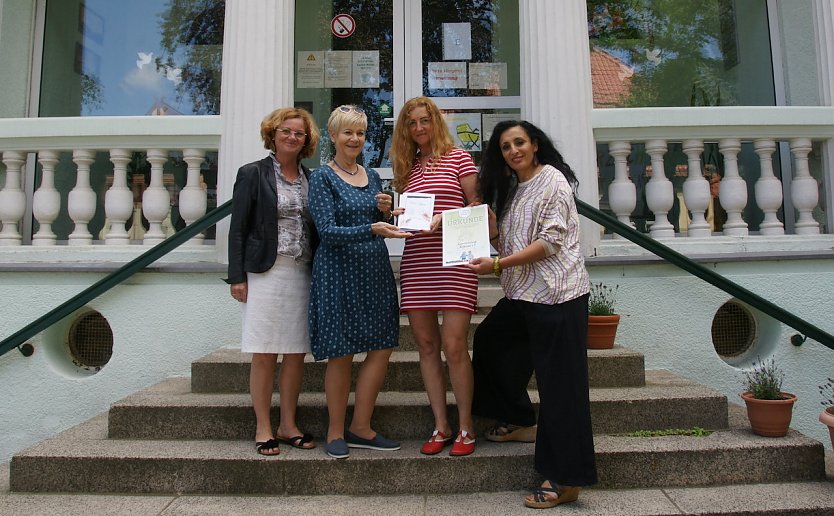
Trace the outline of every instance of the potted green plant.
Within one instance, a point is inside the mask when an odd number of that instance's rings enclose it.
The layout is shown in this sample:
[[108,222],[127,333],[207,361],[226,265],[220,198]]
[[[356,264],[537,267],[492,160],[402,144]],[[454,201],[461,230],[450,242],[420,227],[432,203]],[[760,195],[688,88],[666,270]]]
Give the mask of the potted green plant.
[[744,372],[744,383],[745,391],[740,395],[746,404],[748,417],[753,432],[758,435],[770,437],[780,437],[786,435],[791,422],[793,406],[797,399],[795,395],[781,390],[785,374],[776,364],[773,358],[765,361],[754,362],[751,369]]
[[819,417],[819,420],[828,427],[832,448],[834,448],[834,378],[829,377],[826,383],[819,386],[819,391],[823,399],[821,403],[824,408]]
[[601,283],[592,283],[588,303],[588,326],[587,345],[588,349],[611,349],[614,344],[617,329],[621,316],[615,313],[615,302],[618,285],[611,287]]

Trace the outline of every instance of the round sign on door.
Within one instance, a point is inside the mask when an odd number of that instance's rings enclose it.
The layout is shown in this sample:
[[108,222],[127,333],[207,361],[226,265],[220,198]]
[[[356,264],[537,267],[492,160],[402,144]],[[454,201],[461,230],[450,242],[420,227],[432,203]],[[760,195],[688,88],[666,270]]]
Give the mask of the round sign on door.
[[356,26],[355,20],[349,14],[337,14],[331,22],[331,32],[337,37],[342,38],[346,38],[350,36],[354,33]]

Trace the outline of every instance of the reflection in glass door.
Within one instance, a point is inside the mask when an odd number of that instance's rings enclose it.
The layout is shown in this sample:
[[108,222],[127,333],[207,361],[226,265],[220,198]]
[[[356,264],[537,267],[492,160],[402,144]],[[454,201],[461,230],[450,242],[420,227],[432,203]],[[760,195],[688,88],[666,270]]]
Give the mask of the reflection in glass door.
[[378,169],[387,166],[385,153],[390,144],[390,128],[386,129],[386,119],[390,119],[394,112],[394,48],[398,47],[394,32],[394,0],[304,0],[296,2],[295,48],[296,61],[295,76],[295,105],[311,112],[318,123],[322,134],[318,156],[305,161],[308,166],[315,167],[328,161],[333,153],[332,145],[326,131],[326,122],[332,109],[342,104],[355,104],[364,110],[368,118],[367,142],[362,156],[364,165]]
[[330,111],[338,105],[350,103],[361,106],[368,116],[367,144],[363,156],[365,165],[376,168],[383,177],[390,177],[388,153],[394,117],[406,99],[422,95],[433,98],[447,116],[447,123],[459,146],[469,151],[477,162],[493,126],[502,119],[519,117],[520,104],[519,23],[518,0],[423,0],[419,2],[402,0],[297,0],[295,36],[295,101],[297,106],[307,108],[317,120],[324,136],[318,156],[305,163],[313,168],[331,157],[332,149],[324,127]]

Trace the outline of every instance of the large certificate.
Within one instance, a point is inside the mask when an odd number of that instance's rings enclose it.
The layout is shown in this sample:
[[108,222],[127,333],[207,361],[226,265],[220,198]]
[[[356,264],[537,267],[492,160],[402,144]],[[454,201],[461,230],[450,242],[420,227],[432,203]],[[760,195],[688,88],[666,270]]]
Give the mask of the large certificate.
[[490,251],[487,204],[480,205],[442,212],[442,230],[443,266],[453,266],[467,263],[472,259],[478,257],[490,257]]
[[400,205],[405,211],[398,217],[398,225],[401,230],[408,231],[418,231],[429,230],[430,228],[433,215],[435,195],[430,193],[413,193],[405,192],[400,197],[399,201]]

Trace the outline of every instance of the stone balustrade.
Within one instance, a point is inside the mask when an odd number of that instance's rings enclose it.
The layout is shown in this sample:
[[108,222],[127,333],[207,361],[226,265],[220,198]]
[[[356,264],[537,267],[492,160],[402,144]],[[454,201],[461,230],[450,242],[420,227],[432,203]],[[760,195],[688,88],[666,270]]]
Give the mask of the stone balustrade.
[[[654,238],[765,237],[784,235],[818,235],[831,227],[825,184],[834,177],[829,161],[815,158],[811,167],[808,157],[834,137],[834,107],[712,107],[708,108],[654,108],[594,110],[593,116],[594,136],[603,154],[599,163],[610,163],[610,183],[602,191],[603,207],[611,210],[620,221],[633,225],[639,200],[652,217],[646,229]],[[0,119],[0,246],[35,246],[119,244],[156,244],[171,234],[172,191],[178,195],[177,211],[184,222],[189,224],[207,212],[207,194],[201,183],[201,168],[208,154],[219,149],[220,118],[212,117],[131,117]],[[705,174],[714,163],[716,150],[720,153],[721,175],[718,199],[727,216],[718,232],[707,219],[714,204]],[[173,158],[182,165],[181,184],[174,189],[166,168]],[[149,168],[144,177],[127,173],[139,152]],[[91,170],[106,167],[106,183],[91,184]],[[688,215],[685,231],[670,214],[681,206]],[[60,238],[54,226],[62,219],[71,219],[71,228]],[[753,203],[757,209],[753,231],[747,216]],[[635,158],[642,155],[640,182],[635,176]],[[90,222],[98,216],[98,226],[91,229]],[[709,164],[705,157],[708,149],[713,149]],[[580,171],[580,181],[592,179]],[[196,237],[191,244],[202,244],[202,237]],[[679,155],[670,158],[673,147]]]
[[[31,236],[31,246],[53,246],[64,242],[52,228],[64,211],[72,223],[72,230],[65,238],[66,245],[73,246],[100,244],[157,244],[172,234],[172,190],[178,198],[176,204],[179,216],[187,225],[205,214],[207,209],[207,192],[201,176],[201,168],[209,152],[216,152],[219,145],[220,117],[139,117],[8,119],[0,120],[0,162],[5,166],[5,181],[0,192],[0,246],[17,246],[30,242],[22,228],[30,210],[37,229]],[[185,183],[180,188],[174,185],[173,174],[164,171],[171,160],[185,164]],[[89,226],[101,204],[103,195],[104,222],[93,234]],[[106,181],[98,191],[91,184],[91,169],[94,165]],[[133,166],[133,179],[129,181],[129,169],[138,162],[149,165],[149,181]],[[56,187],[58,180],[64,185],[73,184],[65,196]],[[202,245],[204,236],[200,235],[189,241],[190,245]],[[32,180],[39,170],[40,184]],[[102,155],[110,162],[102,163]],[[143,227],[143,216],[148,228]]]

